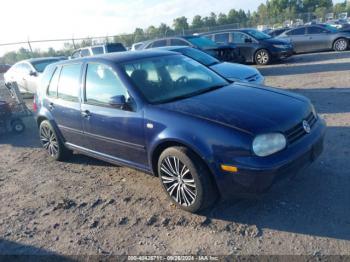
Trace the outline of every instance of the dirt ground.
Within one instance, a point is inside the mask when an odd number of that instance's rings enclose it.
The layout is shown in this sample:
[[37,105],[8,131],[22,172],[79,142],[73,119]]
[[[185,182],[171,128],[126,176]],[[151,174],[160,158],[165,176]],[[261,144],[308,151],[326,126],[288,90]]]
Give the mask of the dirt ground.
[[311,166],[299,174],[296,178],[277,184],[266,194],[256,199],[234,200],[228,203],[218,203],[214,209],[201,216],[187,213],[172,206],[161,189],[158,178],[127,168],[114,166],[76,153],[68,163],[50,161],[41,148],[33,119],[28,119],[26,132],[19,136],[8,134],[0,136],[0,254],[14,254],[103,255],[136,254],[162,255],[167,254],[206,254],[217,255],[240,254],[303,254],[315,256],[334,254],[350,255],[350,83],[350,53],[330,53],[298,55],[282,63],[259,68],[266,77],[268,84],[305,95],[312,100],[321,116],[326,119],[328,127],[323,155]]

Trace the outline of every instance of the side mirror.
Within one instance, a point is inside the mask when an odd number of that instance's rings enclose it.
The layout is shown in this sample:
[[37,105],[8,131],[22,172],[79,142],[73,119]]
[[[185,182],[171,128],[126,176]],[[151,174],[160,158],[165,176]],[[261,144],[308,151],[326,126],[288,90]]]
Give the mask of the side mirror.
[[38,76],[37,72],[33,71],[30,71],[29,74],[31,76],[37,77]]
[[109,102],[109,105],[116,108],[124,108],[124,107],[126,104],[126,99],[124,95],[121,95],[112,97],[111,98]]
[[250,38],[245,38],[245,43],[252,43],[252,39]]

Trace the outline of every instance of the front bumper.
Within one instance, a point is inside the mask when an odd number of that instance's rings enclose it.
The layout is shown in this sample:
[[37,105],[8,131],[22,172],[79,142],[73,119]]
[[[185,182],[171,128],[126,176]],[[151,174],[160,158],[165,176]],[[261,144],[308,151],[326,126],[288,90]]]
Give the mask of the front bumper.
[[272,57],[275,59],[282,59],[287,58],[293,55],[294,53],[293,49],[292,48],[290,49],[277,49],[272,52]]
[[227,198],[241,196],[253,195],[265,192],[276,182],[282,179],[294,176],[299,171],[313,162],[319,157],[323,150],[323,143],[325,132],[325,123],[322,119],[318,119],[317,124],[314,129],[310,134],[306,135],[293,145],[280,152],[268,157],[247,157],[237,160],[235,164],[238,168],[238,173],[226,173],[220,172],[216,177],[217,185],[223,199]]

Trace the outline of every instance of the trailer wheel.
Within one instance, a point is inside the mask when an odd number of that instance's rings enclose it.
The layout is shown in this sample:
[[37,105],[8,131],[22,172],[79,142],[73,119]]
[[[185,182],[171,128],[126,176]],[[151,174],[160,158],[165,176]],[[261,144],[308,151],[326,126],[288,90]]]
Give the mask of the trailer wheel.
[[11,126],[12,131],[17,134],[23,133],[25,129],[25,126],[22,120],[17,119],[17,120],[12,121]]

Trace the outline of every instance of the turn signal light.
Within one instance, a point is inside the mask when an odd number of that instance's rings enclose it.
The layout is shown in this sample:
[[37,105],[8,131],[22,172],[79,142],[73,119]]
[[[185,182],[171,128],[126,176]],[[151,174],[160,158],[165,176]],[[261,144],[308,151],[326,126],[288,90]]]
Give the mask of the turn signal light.
[[224,165],[222,163],[221,168],[224,172],[225,171],[234,173],[238,172],[238,168],[236,166]]

